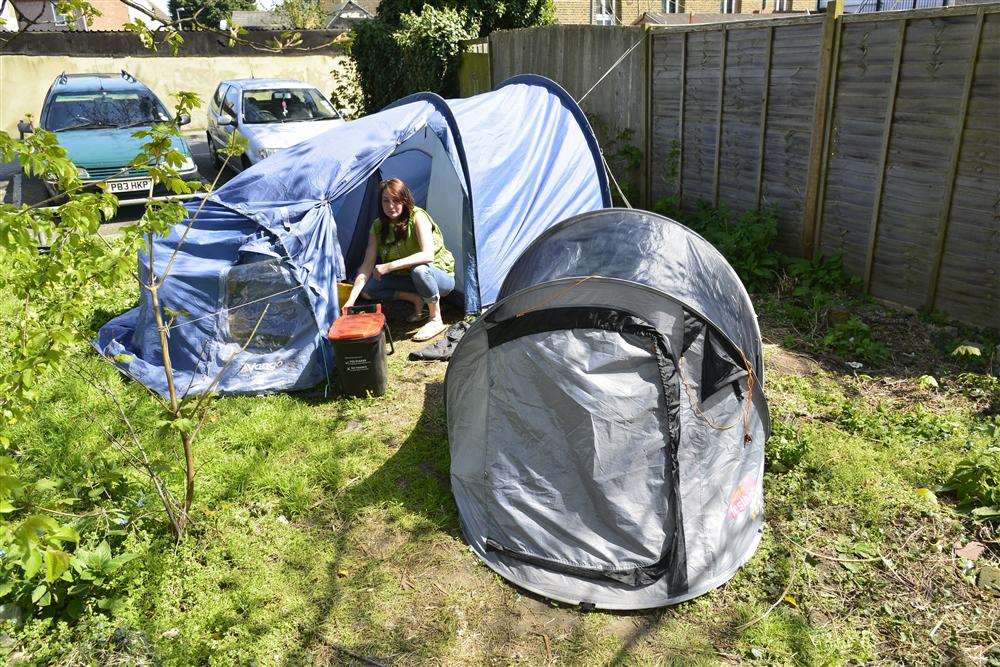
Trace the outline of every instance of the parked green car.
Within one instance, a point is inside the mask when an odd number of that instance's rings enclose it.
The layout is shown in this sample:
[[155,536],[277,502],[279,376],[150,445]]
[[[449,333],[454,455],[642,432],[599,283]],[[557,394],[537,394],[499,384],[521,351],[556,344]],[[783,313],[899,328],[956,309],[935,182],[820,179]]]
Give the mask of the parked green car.
[[[108,191],[118,196],[122,204],[140,203],[146,199],[151,182],[147,169],[128,166],[140,151],[143,140],[132,136],[138,129],[171,119],[166,107],[150,89],[123,70],[121,74],[65,74],[58,76],[47,93],[40,117],[41,127],[55,133],[58,141],[78,168],[79,175],[85,183],[107,182]],[[174,140],[174,148],[186,157],[179,171],[186,181],[200,178],[189,147],[181,137]],[[56,181],[45,180],[51,195],[58,195]],[[153,192],[156,198],[170,196],[165,190],[159,188]],[[191,118],[185,113],[179,119],[181,125],[189,123]]]

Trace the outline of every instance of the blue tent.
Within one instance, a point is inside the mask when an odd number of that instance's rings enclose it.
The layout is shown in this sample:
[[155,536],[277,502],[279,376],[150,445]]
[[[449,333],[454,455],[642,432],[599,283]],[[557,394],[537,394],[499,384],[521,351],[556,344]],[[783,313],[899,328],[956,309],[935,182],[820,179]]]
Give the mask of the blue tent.
[[[493,91],[473,97],[447,101],[429,92],[409,96],[380,112],[346,124],[275,155],[245,171],[209,197],[195,218],[200,202],[185,205],[195,221],[185,237],[186,221],[153,245],[154,270],[161,273],[176,250],[176,258],[159,293],[163,307],[177,314],[168,333],[176,385],[181,392],[248,393],[305,388],[323,381],[332,367],[332,353],[324,335],[338,315],[336,280],[352,280],[362,259],[371,222],[378,214],[378,181],[392,176],[404,179],[441,228],[446,243],[456,259],[456,282],[470,314],[494,302],[506,275],[522,251],[546,229],[575,214],[611,206],[610,193],[597,142],[579,106],[561,87],[544,77],[525,75],[512,78]],[[166,391],[159,341],[148,293],[144,292],[139,305],[102,326],[94,346],[130,376],[163,395]],[[148,255],[139,257],[140,280],[148,281]],[[245,352],[239,353],[259,321],[260,326]],[[232,359],[215,388],[209,384]]]

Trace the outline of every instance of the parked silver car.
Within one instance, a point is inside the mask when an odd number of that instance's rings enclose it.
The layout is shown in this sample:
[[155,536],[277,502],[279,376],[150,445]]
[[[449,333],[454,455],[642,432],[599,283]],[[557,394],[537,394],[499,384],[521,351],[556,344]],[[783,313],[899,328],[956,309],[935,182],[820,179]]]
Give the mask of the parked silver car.
[[218,151],[226,145],[232,132],[237,131],[247,139],[248,146],[241,158],[229,160],[229,166],[236,171],[240,171],[281,150],[292,146],[344,123],[343,115],[314,87],[301,82],[279,79],[237,79],[223,81],[216,90],[208,110],[207,139],[216,169],[221,168],[223,162]]

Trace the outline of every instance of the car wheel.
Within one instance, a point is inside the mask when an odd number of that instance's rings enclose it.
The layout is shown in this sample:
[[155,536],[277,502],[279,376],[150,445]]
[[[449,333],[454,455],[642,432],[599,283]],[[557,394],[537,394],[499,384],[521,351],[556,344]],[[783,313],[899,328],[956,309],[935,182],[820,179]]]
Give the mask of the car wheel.
[[206,133],[208,147],[212,160],[213,166],[217,172],[223,168],[223,162],[218,153],[215,147],[210,134]]

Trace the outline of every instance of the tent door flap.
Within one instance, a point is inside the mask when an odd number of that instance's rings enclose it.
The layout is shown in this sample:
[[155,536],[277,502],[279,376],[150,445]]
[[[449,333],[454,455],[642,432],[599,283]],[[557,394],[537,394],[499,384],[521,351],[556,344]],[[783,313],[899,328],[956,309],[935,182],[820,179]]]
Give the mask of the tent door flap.
[[630,314],[609,309],[573,307],[544,309],[497,323],[488,330],[490,391],[487,422],[486,475],[488,490],[488,548],[509,557],[581,577],[607,579],[635,586],[652,583],[674,567],[678,541],[673,444],[677,434],[666,427],[671,406],[663,389],[661,337],[649,336],[649,325]]

